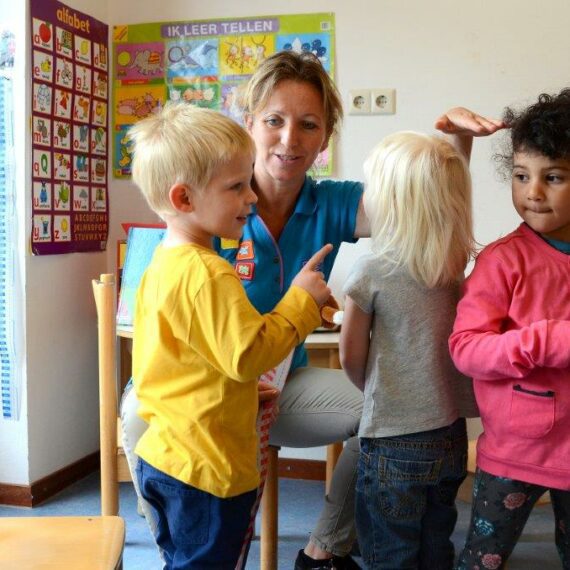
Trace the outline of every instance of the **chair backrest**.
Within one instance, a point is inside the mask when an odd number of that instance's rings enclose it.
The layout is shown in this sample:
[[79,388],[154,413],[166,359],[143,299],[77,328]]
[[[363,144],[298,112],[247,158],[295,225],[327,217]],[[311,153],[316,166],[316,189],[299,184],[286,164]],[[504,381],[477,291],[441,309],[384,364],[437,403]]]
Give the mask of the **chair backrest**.
[[0,568],[25,570],[36,569],[50,570],[58,569],[105,570],[116,570],[121,569],[125,538],[125,524],[123,519],[117,516],[109,517],[86,516],[30,517],[0,517],[0,535],[2,539],[2,548],[0,548]]
[[103,516],[118,515],[118,481],[117,458],[117,432],[118,398],[116,350],[116,289],[115,276],[111,274],[102,274],[99,280],[92,280],[93,291],[97,308],[98,322],[99,384],[100,410],[100,443],[101,465],[101,511]]

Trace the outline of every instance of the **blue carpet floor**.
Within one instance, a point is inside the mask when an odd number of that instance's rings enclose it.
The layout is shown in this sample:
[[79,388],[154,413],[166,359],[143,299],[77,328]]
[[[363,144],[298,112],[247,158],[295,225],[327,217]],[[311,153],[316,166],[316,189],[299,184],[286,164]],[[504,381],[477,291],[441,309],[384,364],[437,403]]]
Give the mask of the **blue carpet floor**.
[[[324,493],[324,484],[319,482],[280,479],[279,536],[279,553],[278,570],[292,570],[297,551],[304,546],[320,511]],[[554,545],[552,512],[550,504],[535,508],[519,543],[508,564],[508,570],[558,570],[562,568]],[[0,516],[63,516],[96,515],[100,514],[99,474],[95,473],[71,486],[44,503],[32,509],[0,506]],[[132,484],[123,483],[120,492],[120,513],[126,520],[126,541],[124,555],[124,570],[159,570],[161,566],[159,557],[144,519],[136,514],[136,499]],[[453,538],[457,549],[462,546],[469,521],[470,505],[458,501],[459,519]],[[259,540],[253,540],[246,570],[259,569]]]

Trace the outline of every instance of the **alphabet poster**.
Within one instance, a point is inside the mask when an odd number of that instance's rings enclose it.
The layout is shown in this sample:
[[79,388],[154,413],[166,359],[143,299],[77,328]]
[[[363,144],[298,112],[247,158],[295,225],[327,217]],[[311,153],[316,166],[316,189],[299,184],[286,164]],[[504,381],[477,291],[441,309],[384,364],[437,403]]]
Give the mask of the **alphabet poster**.
[[31,0],[32,58],[32,253],[40,255],[105,250],[107,241],[109,217],[107,175],[108,140],[108,25],[56,1]]
[[[236,100],[236,91],[240,84],[245,83],[260,63],[271,54],[283,50],[306,51],[314,53],[318,57],[329,74],[333,77],[334,35],[334,14],[329,13],[208,20],[113,26],[113,173],[118,178],[130,176],[132,151],[127,136],[128,128],[139,120],[159,111],[167,100],[181,100],[220,111],[241,123],[242,119]],[[318,157],[313,170],[315,175],[323,176],[332,174],[332,156],[329,148]]]

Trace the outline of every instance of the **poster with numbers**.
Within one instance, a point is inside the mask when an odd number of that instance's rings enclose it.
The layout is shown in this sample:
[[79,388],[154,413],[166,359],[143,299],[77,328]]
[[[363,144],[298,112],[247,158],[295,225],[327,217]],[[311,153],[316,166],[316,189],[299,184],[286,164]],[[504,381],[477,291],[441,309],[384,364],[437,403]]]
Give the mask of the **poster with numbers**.
[[56,1],[30,0],[32,55],[32,229],[31,244],[33,253],[38,255],[105,250],[107,241],[109,219],[107,173],[108,141],[108,75],[109,71],[108,48],[108,25]]
[[[270,55],[278,51],[287,50],[311,52],[317,56],[329,74],[334,78],[334,13],[314,13],[307,14],[157,23],[113,26],[113,98],[111,115],[113,123],[113,173],[116,178],[130,177],[132,152],[127,135],[129,127],[141,119],[159,111],[167,100],[179,100],[221,111],[242,124],[242,116],[237,103],[236,90],[249,79],[259,64]],[[330,147],[319,155],[311,173],[317,176],[328,176],[332,174],[332,151]]]

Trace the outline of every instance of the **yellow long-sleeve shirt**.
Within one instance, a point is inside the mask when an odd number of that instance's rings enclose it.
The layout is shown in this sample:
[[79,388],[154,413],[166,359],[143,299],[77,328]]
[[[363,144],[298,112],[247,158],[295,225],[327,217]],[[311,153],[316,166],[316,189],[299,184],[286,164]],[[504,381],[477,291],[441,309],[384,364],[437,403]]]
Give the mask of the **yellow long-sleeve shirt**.
[[258,442],[255,424],[258,405],[257,376],[276,365],[320,323],[319,310],[311,296],[301,288],[292,287],[270,314],[260,315],[250,303],[233,268],[213,251],[196,245],[184,245],[172,248],[158,247],[142,279],[137,295],[134,326],[133,363],[134,386],[140,403],[139,415],[150,425],[136,447],[136,453],[156,468],[181,481],[219,497],[231,497],[254,489],[259,483],[256,458]]

